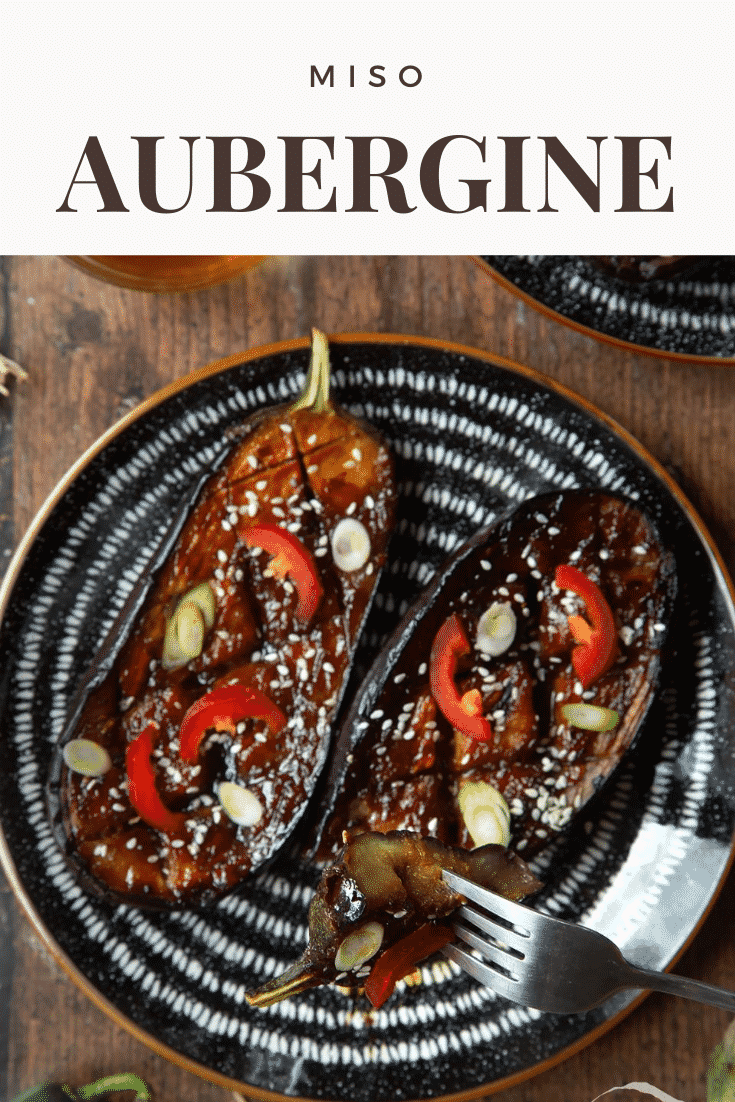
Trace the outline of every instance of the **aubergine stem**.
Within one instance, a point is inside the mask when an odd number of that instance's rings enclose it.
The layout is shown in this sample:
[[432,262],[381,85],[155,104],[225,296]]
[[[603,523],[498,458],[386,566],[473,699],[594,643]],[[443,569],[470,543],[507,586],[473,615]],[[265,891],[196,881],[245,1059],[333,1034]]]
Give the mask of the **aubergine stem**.
[[294,412],[301,409],[308,409],[318,413],[323,411],[329,407],[330,369],[329,347],[325,334],[316,329],[312,329],[312,353],[305,384],[302,394],[290,407],[290,411]]
[[251,993],[246,993],[246,1001],[253,1007],[263,1008],[324,983],[324,978],[317,970],[302,958],[281,974]]

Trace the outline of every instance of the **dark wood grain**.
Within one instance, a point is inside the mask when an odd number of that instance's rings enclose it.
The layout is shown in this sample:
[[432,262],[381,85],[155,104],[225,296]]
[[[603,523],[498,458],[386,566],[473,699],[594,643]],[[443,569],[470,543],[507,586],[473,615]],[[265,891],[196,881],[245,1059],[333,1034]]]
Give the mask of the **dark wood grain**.
[[[29,370],[28,381],[11,384],[11,396],[0,403],[0,568],[63,473],[106,428],[160,387],[217,358],[265,343],[307,334],[313,324],[332,332],[377,331],[425,335],[475,346],[530,365],[572,388],[629,430],[674,476],[711,530],[728,568],[735,571],[735,367],[687,364],[621,350],[553,322],[493,283],[484,271],[466,257],[335,257],[272,258],[230,284],[189,295],[151,296],[101,284],[58,258],[13,257],[3,267],[2,351]],[[9,1098],[44,1078],[78,1085],[119,1070],[134,1069],[151,1084],[156,1102],[223,1102],[228,1092],[166,1061],[113,1022],[81,993],[45,949],[5,884],[0,889],[0,1097]],[[501,1093],[502,1102],[589,1102],[602,1091],[628,1081],[651,1081],[683,1102],[704,1102],[707,1058],[727,1026],[726,1014],[655,994],[602,1038],[542,1075]],[[731,876],[699,934],[677,966],[683,974],[735,988],[735,950],[731,933],[735,886]]]

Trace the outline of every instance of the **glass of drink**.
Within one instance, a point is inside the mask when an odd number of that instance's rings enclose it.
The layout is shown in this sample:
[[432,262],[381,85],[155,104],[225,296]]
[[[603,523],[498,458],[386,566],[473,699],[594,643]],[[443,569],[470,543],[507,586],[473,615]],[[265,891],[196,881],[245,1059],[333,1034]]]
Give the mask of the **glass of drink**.
[[101,280],[131,289],[159,293],[193,291],[227,281],[245,272],[263,260],[263,256],[155,255],[130,256],[126,255],[108,255],[104,256],[69,256],[65,259]]

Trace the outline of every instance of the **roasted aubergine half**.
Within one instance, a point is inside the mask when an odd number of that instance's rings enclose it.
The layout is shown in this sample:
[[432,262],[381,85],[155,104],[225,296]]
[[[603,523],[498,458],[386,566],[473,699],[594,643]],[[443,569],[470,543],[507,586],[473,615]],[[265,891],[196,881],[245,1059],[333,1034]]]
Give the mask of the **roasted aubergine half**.
[[652,524],[633,502],[592,490],[573,490],[531,498],[464,546],[410,610],[375,662],[337,737],[327,777],[319,852],[324,858],[338,850],[343,832],[410,830],[459,846],[504,842],[528,858],[564,830],[618,765],[638,733],[656,689],[664,639],[675,597],[675,566]]
[[129,902],[170,905],[212,898],[227,891],[273,856],[298,824],[326,758],[333,721],[385,554],[396,505],[392,459],[374,431],[336,406],[330,398],[327,339],[315,332],[306,388],[297,402],[258,413],[237,430],[231,451],[202,488],[108,674],[90,693],[59,750],[51,788],[52,807],[69,859],[98,885]]
[[337,859],[325,869],[309,908],[309,941],[303,956],[287,970],[246,996],[251,1006],[264,1007],[309,989],[330,983],[353,988],[362,987],[373,1006],[380,1007],[393,992],[397,982],[415,971],[416,967],[455,937],[446,920],[465,900],[442,880],[442,868],[453,871],[515,902],[538,890],[542,886],[522,859],[501,845],[489,844],[470,851],[446,846],[432,838],[424,838],[407,830],[385,833],[363,833],[346,844]]

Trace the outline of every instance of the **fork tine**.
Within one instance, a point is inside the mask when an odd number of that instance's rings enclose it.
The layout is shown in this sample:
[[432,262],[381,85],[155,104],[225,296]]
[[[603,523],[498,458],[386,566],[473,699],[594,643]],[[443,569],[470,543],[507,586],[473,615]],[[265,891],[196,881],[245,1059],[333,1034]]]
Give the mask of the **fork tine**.
[[[528,953],[530,938],[524,933],[518,933],[516,929],[496,920],[493,916],[466,905],[458,908],[453,917],[463,919],[467,922],[481,931],[495,943],[500,943],[500,947],[506,947],[506,951],[510,951],[522,958]],[[486,944],[486,939],[482,939],[482,944]]]
[[518,987],[517,982],[478,958],[470,954],[456,944],[450,943],[442,948],[441,952],[448,959],[457,964],[460,968],[499,995],[517,1003],[519,1002],[517,991]]
[[495,918],[500,920],[500,924],[515,928],[519,933],[528,938],[533,935],[540,921],[538,914],[530,908],[505,898],[456,873],[443,869],[442,878],[449,887],[461,894],[468,900],[477,904],[486,912],[490,912]]
[[518,979],[516,973],[518,966],[525,959],[523,954],[504,944],[495,940],[488,940],[471,927],[455,920],[450,924],[457,937],[476,950],[492,965],[500,968],[511,973],[514,979]]
[[507,900],[503,897],[454,872],[442,868],[442,878],[449,887],[486,910],[493,910],[503,921],[523,929],[529,937],[533,929],[533,919],[535,912],[517,903]]

